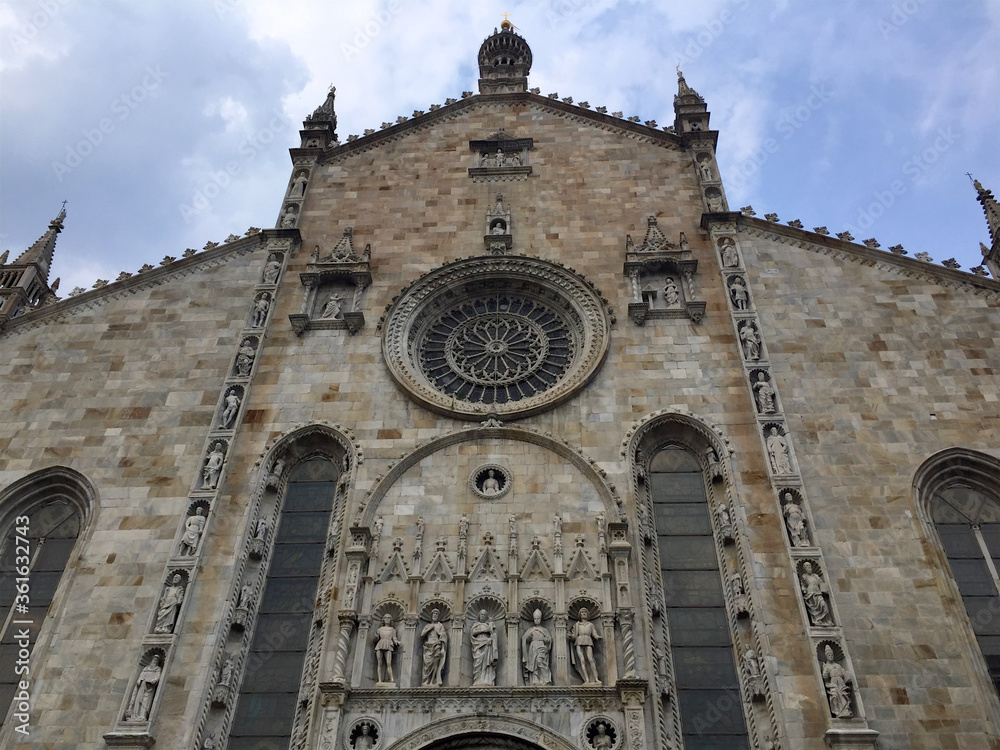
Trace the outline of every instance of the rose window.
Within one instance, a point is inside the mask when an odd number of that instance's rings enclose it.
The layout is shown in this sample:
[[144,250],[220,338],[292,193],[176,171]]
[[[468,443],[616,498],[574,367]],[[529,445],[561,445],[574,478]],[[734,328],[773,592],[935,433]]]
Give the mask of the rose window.
[[509,256],[464,259],[426,275],[396,299],[384,320],[383,350],[391,372],[398,383],[421,403],[437,411],[464,418],[481,419],[490,414],[508,418],[525,416],[560,402],[582,387],[600,364],[607,350],[608,314],[596,290],[567,270],[537,259]]

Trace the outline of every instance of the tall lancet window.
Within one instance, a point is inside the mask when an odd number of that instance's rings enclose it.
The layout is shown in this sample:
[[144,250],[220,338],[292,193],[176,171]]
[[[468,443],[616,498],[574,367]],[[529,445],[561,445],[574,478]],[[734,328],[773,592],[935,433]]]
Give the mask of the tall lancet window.
[[678,446],[666,446],[652,457],[649,470],[649,482],[655,520],[677,701],[686,750],[748,750],[749,746],[731,632],[726,612],[723,582],[702,467],[693,454]]
[[246,659],[243,678],[229,743],[229,750],[249,750],[262,747],[261,740],[269,747],[288,747],[292,734],[298,696],[326,546],[331,514],[337,491],[338,470],[333,462],[325,458],[313,458],[299,463],[290,471],[250,648]]
[[[17,691],[18,681],[25,678],[24,666],[30,666],[31,674],[37,673],[39,661],[33,651],[45,618],[81,528],[81,519],[77,508],[65,500],[53,499],[25,507],[15,515],[10,515],[0,531],[4,534],[0,542],[0,661],[0,722],[7,713]],[[21,651],[24,644],[32,655],[28,664]]]
[[1000,575],[1000,500],[997,496],[969,486],[959,481],[935,492],[930,501],[931,517],[936,529],[986,663],[990,678],[996,688],[1000,693]]

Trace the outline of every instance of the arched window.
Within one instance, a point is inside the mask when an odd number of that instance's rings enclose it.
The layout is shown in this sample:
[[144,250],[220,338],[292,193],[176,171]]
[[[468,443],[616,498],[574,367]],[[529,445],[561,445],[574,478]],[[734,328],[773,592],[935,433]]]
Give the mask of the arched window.
[[0,497],[0,642],[0,718],[7,715],[26,665],[23,650],[29,651],[31,674],[37,674],[39,664],[34,652],[43,624],[92,502],[93,491],[86,479],[72,470],[56,467],[32,475],[10,486]]
[[741,750],[749,747],[731,632],[726,611],[723,582],[706,489],[704,472],[697,458],[683,447],[670,445],[660,449],[651,459],[649,466],[649,482],[664,591],[665,613],[669,630],[675,689],[684,740],[688,750],[711,750],[717,748]]
[[338,469],[328,458],[314,457],[294,465],[289,474],[251,643],[248,653],[228,747],[232,750],[248,750],[261,747],[262,740],[270,747],[288,747],[292,734],[298,696],[324,557],[331,514],[337,493]]

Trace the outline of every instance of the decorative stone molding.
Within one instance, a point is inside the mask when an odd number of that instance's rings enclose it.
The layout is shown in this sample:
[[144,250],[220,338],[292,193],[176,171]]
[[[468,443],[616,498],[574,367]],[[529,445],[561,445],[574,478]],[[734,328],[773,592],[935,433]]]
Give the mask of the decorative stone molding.
[[434,722],[412,732],[386,748],[384,750],[421,750],[446,737],[453,737],[468,733],[479,735],[496,735],[504,738],[508,737],[544,747],[548,750],[578,750],[571,742],[538,724],[509,716],[505,717],[478,715],[449,718]]
[[483,499],[490,500],[497,499],[508,493],[512,485],[512,478],[508,469],[498,464],[492,463],[479,466],[470,473],[468,484],[473,494]]
[[353,242],[353,227],[346,227],[342,238],[329,254],[323,254],[318,245],[314,249],[306,271],[300,274],[300,279],[306,290],[301,313],[289,315],[290,323],[298,336],[310,329],[346,329],[353,335],[364,326],[364,314],[360,309],[363,292],[372,283],[371,266],[371,244],[366,245],[363,253],[357,255]]

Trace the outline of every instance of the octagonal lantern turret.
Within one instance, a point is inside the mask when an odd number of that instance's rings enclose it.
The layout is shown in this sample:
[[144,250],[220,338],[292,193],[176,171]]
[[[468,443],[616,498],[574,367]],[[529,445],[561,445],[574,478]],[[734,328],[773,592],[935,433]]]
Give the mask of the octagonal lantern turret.
[[532,63],[532,53],[527,43],[514,29],[514,25],[505,19],[498,30],[484,41],[479,50],[478,59],[480,73],[479,90],[481,94],[527,92],[527,77]]

